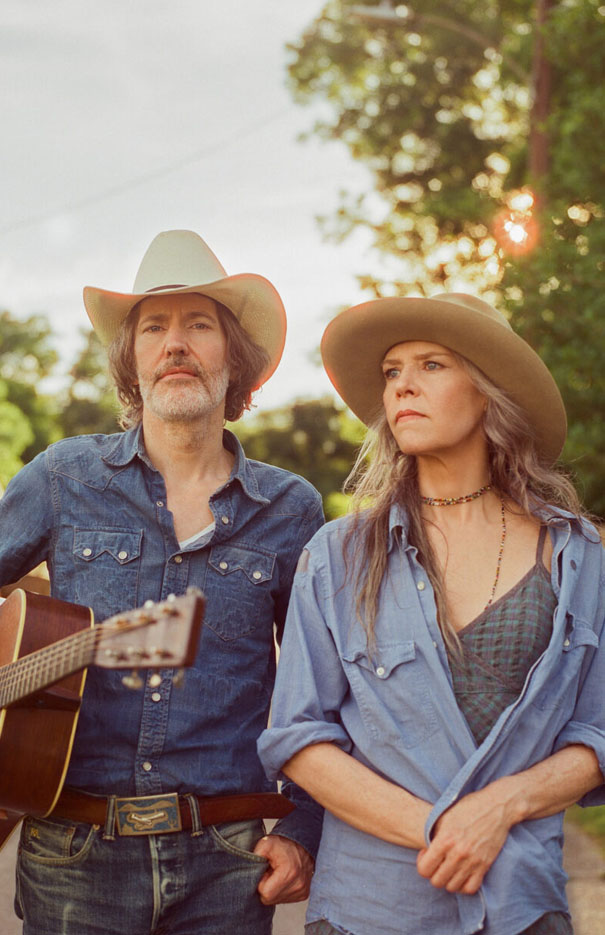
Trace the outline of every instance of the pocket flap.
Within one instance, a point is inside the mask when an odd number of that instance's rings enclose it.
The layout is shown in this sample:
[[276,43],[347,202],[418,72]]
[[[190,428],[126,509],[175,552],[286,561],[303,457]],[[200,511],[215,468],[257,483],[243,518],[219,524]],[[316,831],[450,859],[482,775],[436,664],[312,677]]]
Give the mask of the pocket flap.
[[383,644],[375,646],[370,657],[366,648],[355,650],[351,650],[343,654],[343,659],[347,662],[356,663],[362,667],[371,671],[379,678],[388,678],[395,668],[402,664],[415,660],[416,656],[414,640],[409,640],[390,644]]
[[88,529],[74,528],[74,555],[85,561],[92,561],[97,558],[103,553],[107,553],[117,562],[122,565],[140,557],[141,548],[142,531],[137,532],[115,529]]
[[232,545],[217,545],[210,550],[209,565],[218,573],[222,575],[227,575],[237,571],[242,571],[252,584],[259,584],[271,580],[275,561],[275,554]]

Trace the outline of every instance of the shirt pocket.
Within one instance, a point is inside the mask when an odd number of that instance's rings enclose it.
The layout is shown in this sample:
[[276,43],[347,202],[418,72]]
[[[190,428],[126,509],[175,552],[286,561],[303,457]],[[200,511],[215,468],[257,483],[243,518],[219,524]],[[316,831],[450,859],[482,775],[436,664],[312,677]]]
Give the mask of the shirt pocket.
[[98,624],[119,611],[136,608],[138,600],[140,561],[143,532],[114,528],[88,529],[76,527],[74,531],[73,550],[74,574],[74,602],[92,606]]
[[374,645],[370,653],[367,648],[346,649],[342,654],[343,665],[356,703],[365,726],[372,737],[382,743],[412,748],[437,731],[438,723],[431,695],[426,666],[418,655],[416,643],[412,640]]
[[225,545],[211,547],[204,591],[207,599],[207,611],[204,624],[214,631],[221,639],[231,641],[251,633],[261,624],[273,626],[274,614],[273,583],[276,553],[246,546]]
[[571,613],[568,613],[565,635],[560,646],[560,660],[555,673],[546,681],[534,702],[537,707],[542,710],[552,710],[563,705],[569,706],[572,700],[576,695],[586,655],[598,649],[600,639],[589,624]]

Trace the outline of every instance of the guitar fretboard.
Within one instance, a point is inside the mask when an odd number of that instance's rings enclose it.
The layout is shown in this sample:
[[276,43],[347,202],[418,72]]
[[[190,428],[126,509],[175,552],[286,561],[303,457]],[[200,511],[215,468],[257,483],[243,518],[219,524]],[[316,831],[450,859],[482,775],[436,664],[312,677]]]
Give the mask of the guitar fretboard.
[[6,707],[28,695],[33,694],[90,665],[94,661],[96,647],[100,636],[100,627],[93,627],[74,634],[37,651],[30,656],[26,656],[2,667],[0,671],[0,708]]

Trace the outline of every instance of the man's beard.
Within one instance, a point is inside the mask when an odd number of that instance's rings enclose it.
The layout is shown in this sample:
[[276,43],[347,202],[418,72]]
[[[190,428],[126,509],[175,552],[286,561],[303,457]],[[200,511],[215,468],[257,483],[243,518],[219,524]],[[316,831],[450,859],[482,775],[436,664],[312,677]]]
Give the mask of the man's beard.
[[[204,369],[199,363],[182,358],[174,358],[169,364],[157,369],[151,376],[139,374],[139,388],[144,407],[166,422],[190,421],[210,414],[223,405],[229,383],[229,371],[226,364],[221,368],[213,370]],[[162,374],[176,367],[185,367],[195,375],[188,378],[176,378],[172,380],[161,381]]]

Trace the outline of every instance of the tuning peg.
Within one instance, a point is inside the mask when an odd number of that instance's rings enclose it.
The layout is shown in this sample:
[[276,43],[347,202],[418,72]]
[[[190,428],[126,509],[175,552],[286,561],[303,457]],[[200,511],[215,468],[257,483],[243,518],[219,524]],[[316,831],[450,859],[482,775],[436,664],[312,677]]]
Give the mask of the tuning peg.
[[179,668],[175,673],[173,677],[173,685],[178,688],[183,684],[184,678],[184,668]]
[[128,675],[123,676],[121,680],[124,686],[131,690],[140,690],[143,686],[143,680],[135,669]]

